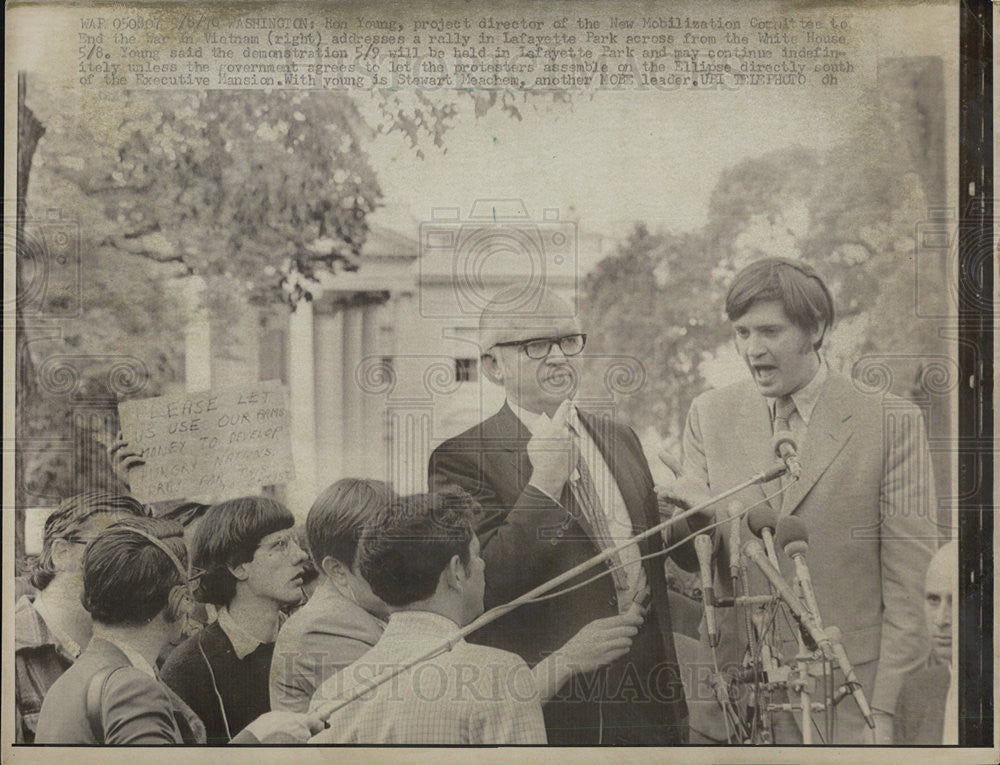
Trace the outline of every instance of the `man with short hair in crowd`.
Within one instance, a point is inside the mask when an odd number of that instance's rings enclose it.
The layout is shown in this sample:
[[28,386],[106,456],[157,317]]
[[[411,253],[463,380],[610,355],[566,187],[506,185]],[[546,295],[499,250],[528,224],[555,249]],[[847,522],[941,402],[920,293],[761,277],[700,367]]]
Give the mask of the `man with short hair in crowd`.
[[132,496],[102,492],[88,492],[67,498],[49,516],[44,524],[42,549],[31,576],[31,583],[39,591],[34,597],[22,596],[15,605],[15,739],[17,743],[33,743],[39,713],[45,696],[55,680],[69,668],[89,642],[92,630],[91,615],[84,609],[81,599],[83,589],[82,560],[86,545],[110,524],[124,517],[148,515],[146,508]]
[[[365,529],[359,549],[361,571],[375,594],[393,609],[383,636],[365,656],[328,680],[316,699],[341,699],[386,671],[401,667],[453,639],[450,649],[404,672],[333,713],[326,729],[313,738],[310,743],[498,745],[547,743],[538,691],[532,671],[517,654],[469,643],[455,635],[483,612],[485,563],[472,524],[472,503],[467,497],[442,493],[411,497],[396,502],[379,520]],[[323,702],[314,702],[313,713],[323,711]]]
[[924,586],[924,614],[931,647],[926,663],[907,676],[900,692],[893,720],[895,745],[918,746],[958,745],[957,675],[953,611],[958,582],[958,543],[953,541],[942,546],[932,558],[926,574]]
[[265,497],[245,497],[216,504],[207,510],[192,539],[192,562],[201,573],[196,597],[217,607],[218,620],[177,647],[163,666],[162,679],[197,713],[205,725],[209,744],[225,743],[254,719],[270,710],[268,680],[274,646],[280,624],[282,608],[300,602],[306,556],[295,541],[293,515],[283,504]]
[[345,477],[326,488],[313,503],[306,520],[308,544],[314,563],[324,576],[309,601],[286,621],[278,635],[270,670],[270,708],[305,713],[317,688],[331,675],[364,655],[381,637],[388,614],[388,607],[376,596],[359,572],[358,541],[363,526],[388,506],[396,496],[388,484],[379,481]]

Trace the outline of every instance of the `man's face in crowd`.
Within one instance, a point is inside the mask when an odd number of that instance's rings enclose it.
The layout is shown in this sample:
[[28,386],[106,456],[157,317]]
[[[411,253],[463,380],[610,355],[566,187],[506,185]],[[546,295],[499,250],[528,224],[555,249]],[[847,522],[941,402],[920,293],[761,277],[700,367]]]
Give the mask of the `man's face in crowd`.
[[952,645],[953,641],[952,621],[953,595],[956,577],[955,563],[946,551],[933,557],[927,573],[925,583],[925,595],[924,606],[926,623],[933,653],[942,661],[951,662],[953,653]]
[[813,346],[821,338],[823,327],[809,333],[791,322],[779,301],[761,301],[753,304],[745,314],[732,322],[737,350],[745,362],[761,394],[768,397],[780,397],[798,391],[810,382],[819,368],[819,360]]
[[302,596],[301,588],[305,571],[306,556],[295,540],[294,531],[290,528],[267,535],[263,538],[255,552],[252,560],[244,564],[246,575],[246,581],[252,593],[284,605],[294,604],[300,601]]
[[[558,343],[553,343],[547,356],[542,359],[531,359],[522,345],[492,346],[483,361],[486,374],[495,382],[503,386],[509,401],[531,412],[552,414],[563,400],[572,396],[577,386],[577,371],[573,358],[565,356]],[[545,318],[530,318],[526,320],[511,320],[509,328],[501,334],[504,342],[521,341],[543,338],[556,339],[581,333],[579,324],[564,305],[565,315],[551,315]]]

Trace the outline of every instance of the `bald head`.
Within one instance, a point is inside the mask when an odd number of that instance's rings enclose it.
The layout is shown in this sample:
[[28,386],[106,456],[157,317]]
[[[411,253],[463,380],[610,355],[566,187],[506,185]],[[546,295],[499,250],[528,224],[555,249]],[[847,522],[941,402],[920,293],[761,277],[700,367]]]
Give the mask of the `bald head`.
[[956,542],[949,542],[940,548],[931,559],[925,578],[925,618],[933,652],[941,661],[952,661],[953,625],[952,613],[954,595],[957,588],[958,576],[958,546]]
[[580,331],[575,312],[568,303],[546,286],[540,289],[519,285],[513,285],[495,294],[484,308],[480,317],[479,328],[481,349],[484,354],[495,344],[548,336],[558,336]]

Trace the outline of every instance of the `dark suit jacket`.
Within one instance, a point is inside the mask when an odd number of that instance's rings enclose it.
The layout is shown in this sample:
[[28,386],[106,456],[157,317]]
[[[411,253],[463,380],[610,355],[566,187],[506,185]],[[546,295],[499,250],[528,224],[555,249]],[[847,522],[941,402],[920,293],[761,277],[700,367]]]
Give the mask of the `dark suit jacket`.
[[[476,522],[486,566],[486,608],[505,603],[600,552],[589,525],[579,517],[568,485],[558,503],[528,485],[532,470],[526,449],[531,434],[506,404],[499,413],[437,447],[429,464],[429,484],[432,491],[454,484],[471,493],[484,509]],[[683,744],[687,739],[687,711],[675,655],[662,556],[643,562],[652,595],[651,608],[630,652],[606,670],[571,680],[544,709],[549,744],[559,745],[592,745],[599,742],[625,744]],[[470,636],[472,641],[516,652],[532,667],[561,646],[591,620],[618,614],[615,588],[610,574],[568,594],[519,608]],[[580,411],[580,417],[611,470],[637,533],[659,522],[651,475],[637,437],[630,429]],[[643,556],[663,549],[658,534],[639,544]],[[567,588],[601,572],[599,566],[564,584]]]
[[[926,651],[922,606],[924,574],[940,534],[936,524],[932,469],[921,411],[896,396],[863,394],[850,379],[831,370],[799,447],[802,478],[772,502],[782,515],[795,514],[807,523],[810,541],[807,559],[824,626],[839,626],[847,653],[861,675],[868,674],[875,680],[864,689],[872,706],[891,712],[905,675],[920,663]],[[691,488],[716,494],[773,465],[770,410],[751,380],[703,393],[691,405],[684,438],[684,476]],[[744,629],[730,609],[724,609],[720,663],[739,662],[745,645]],[[732,552],[728,525],[716,530],[716,590],[719,597],[731,594],[729,563]],[[776,480],[764,486],[754,486],[734,496],[745,507],[776,491],[781,484]],[[756,594],[766,592],[766,585],[753,563],[748,563]],[[791,582],[795,569],[781,550],[777,553],[785,577]],[[785,630],[787,653],[794,653],[794,636]],[[751,536],[744,518],[740,529],[743,543]]]
[[901,690],[894,716],[894,746],[937,746],[942,744],[946,701],[951,679],[949,664],[944,663],[926,665],[908,675]]

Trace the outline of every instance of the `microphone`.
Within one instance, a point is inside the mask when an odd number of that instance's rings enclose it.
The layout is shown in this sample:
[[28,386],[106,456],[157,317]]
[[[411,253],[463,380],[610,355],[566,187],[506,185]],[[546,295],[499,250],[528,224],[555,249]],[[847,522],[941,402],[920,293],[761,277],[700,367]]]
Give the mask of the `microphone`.
[[801,466],[798,456],[798,444],[794,434],[789,431],[779,431],[773,435],[771,442],[773,449],[778,458],[782,460],[787,468],[790,475],[794,480],[800,478],[801,472]]
[[808,546],[808,532],[805,522],[797,516],[785,516],[778,521],[776,532],[776,540],[778,544],[792,560],[795,566],[796,576],[802,591],[806,605],[816,618],[818,626],[822,627],[820,613],[805,556]]
[[822,650],[826,659],[834,659],[838,662],[861,712],[870,728],[874,729],[874,719],[855,674],[853,668],[839,639],[839,629],[834,634],[838,639],[834,642],[820,626],[806,607],[796,596],[781,574],[768,560],[760,542],[756,540],[750,540],[743,546],[743,553],[754,561],[757,566],[774,587],[793,615]]
[[841,632],[839,628],[832,626],[826,629],[826,633],[831,643],[834,656],[839,664],[847,682],[848,687],[852,694],[869,728],[874,730],[875,726],[874,719],[860,683],[857,679],[841,640]]
[[747,518],[749,529],[755,536],[763,540],[767,555],[771,563],[775,568],[779,567],[773,543],[773,533],[778,521],[778,512],[768,505],[759,505],[748,512]]
[[694,540],[695,549],[699,565],[702,588],[702,596],[709,646],[715,648],[719,643],[719,636],[714,605],[714,593],[712,583],[711,563],[712,547],[712,542],[709,536],[705,534],[698,534]]
[[768,559],[761,544],[758,540],[750,540],[743,546],[743,554],[752,559],[764,575],[768,579],[794,616],[804,627],[816,643],[832,651],[829,645],[830,641],[818,626],[814,617],[793,591],[780,572]]
[[[740,525],[741,508],[739,502],[734,502],[729,505],[728,511],[730,527],[729,532],[729,543],[730,571],[731,577],[734,581],[739,577],[741,562],[741,553],[740,549],[741,533]],[[736,594],[735,588],[733,593]]]

